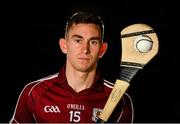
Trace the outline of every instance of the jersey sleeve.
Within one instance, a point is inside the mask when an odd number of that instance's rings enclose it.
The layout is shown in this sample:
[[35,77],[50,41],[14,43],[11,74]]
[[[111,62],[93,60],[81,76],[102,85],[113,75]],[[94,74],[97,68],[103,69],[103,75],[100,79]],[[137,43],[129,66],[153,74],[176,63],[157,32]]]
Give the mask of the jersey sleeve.
[[123,105],[122,111],[117,121],[119,123],[133,123],[134,116],[134,112],[133,103],[131,98],[129,94],[125,93],[123,97],[124,107]]
[[134,116],[134,112],[133,105],[131,98],[127,93],[125,93],[122,98],[119,102],[118,104],[111,115],[108,121],[110,123],[133,123]]
[[35,122],[34,118],[33,117],[33,111],[32,113],[33,107],[33,100],[30,95],[30,92],[34,84],[27,84],[29,85],[25,86],[20,95],[17,102],[13,117],[12,118],[10,121],[10,123],[26,123]]

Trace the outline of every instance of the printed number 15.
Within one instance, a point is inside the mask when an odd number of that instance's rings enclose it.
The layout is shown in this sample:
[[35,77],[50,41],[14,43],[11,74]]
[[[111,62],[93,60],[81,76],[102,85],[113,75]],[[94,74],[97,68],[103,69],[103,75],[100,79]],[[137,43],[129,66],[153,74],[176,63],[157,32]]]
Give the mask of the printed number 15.
[[79,122],[80,120],[80,116],[81,112],[79,111],[72,111],[68,112],[70,113],[70,122]]

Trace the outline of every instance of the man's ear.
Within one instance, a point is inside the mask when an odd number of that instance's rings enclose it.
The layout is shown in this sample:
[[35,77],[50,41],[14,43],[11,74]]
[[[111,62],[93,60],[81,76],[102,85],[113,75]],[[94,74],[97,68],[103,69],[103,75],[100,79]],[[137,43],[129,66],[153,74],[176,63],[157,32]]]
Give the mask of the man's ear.
[[106,42],[103,42],[101,46],[99,54],[99,58],[102,58],[105,53],[107,49],[108,45]]
[[59,45],[63,53],[66,54],[67,52],[66,40],[64,38],[60,38],[59,43]]

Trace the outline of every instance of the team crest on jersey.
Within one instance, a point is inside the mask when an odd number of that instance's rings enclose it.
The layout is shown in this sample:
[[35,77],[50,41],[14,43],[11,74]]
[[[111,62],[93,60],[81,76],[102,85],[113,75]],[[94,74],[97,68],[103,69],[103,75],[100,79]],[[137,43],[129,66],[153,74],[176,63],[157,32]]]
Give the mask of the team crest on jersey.
[[97,108],[93,108],[93,112],[92,115],[93,113],[92,117],[92,121],[97,122],[99,116],[102,111],[102,109]]

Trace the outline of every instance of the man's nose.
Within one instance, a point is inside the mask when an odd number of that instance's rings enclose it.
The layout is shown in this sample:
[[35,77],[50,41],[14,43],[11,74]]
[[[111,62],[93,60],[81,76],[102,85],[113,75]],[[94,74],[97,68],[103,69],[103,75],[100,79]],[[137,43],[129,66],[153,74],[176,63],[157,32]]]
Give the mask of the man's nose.
[[90,53],[90,46],[89,42],[85,42],[83,45],[82,49],[83,53],[88,54]]

